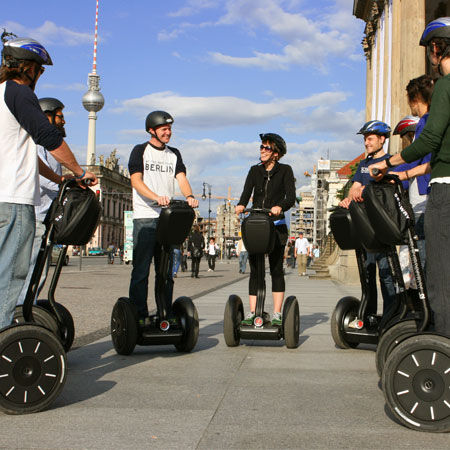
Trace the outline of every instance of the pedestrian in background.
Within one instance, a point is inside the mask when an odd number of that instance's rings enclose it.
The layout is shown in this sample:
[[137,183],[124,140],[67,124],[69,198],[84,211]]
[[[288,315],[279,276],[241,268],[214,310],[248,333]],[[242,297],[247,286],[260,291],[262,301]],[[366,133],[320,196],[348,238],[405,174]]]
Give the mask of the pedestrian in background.
[[299,237],[295,240],[294,256],[297,261],[298,265],[298,276],[305,276],[306,274],[307,261],[309,254],[309,241],[304,236],[303,232],[299,232]]
[[214,272],[215,268],[215,262],[217,255],[218,251],[218,247],[216,243],[215,242],[215,238],[211,236],[208,246],[207,250],[208,264],[208,272]]
[[238,241],[237,252],[239,264],[239,273],[244,274],[246,270],[246,266],[248,257],[248,253],[246,249],[242,238]]
[[180,267],[181,261],[181,251],[180,246],[173,246],[172,253],[173,261],[172,270],[173,274],[173,278],[176,278],[177,276],[178,271]]
[[199,278],[199,273],[200,261],[202,257],[205,245],[203,237],[201,233],[198,225],[194,225],[193,230],[194,230],[189,240],[188,249],[191,256],[191,278]]

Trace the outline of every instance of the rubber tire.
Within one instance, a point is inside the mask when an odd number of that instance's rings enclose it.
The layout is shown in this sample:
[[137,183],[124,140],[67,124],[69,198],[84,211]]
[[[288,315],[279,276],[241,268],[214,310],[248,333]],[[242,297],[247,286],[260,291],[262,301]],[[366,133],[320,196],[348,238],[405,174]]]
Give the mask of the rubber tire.
[[[0,374],[9,376],[0,378],[0,410],[8,414],[26,414],[39,412],[49,407],[52,402],[57,398],[64,386],[68,372],[66,354],[57,336],[42,326],[30,323],[24,323],[3,329],[0,333]],[[26,393],[27,402],[23,402]],[[7,357],[11,361],[8,361],[3,357]]]
[[172,310],[181,322],[183,329],[183,334],[181,342],[175,345],[176,349],[181,352],[190,352],[193,350],[197,343],[199,335],[199,322],[197,310],[192,300],[188,297],[180,297],[173,303]]
[[[406,339],[393,350],[387,360],[383,371],[382,382],[386,403],[390,411],[403,425],[416,431],[433,432],[450,432],[450,407],[442,407],[446,395],[446,402],[450,401],[449,396],[450,374],[445,372],[450,366],[450,339],[438,335],[420,334]],[[424,397],[433,393],[429,388],[425,390],[423,382],[428,381],[432,376],[435,381],[435,385],[442,383],[440,397],[438,387],[434,393],[435,398],[428,397],[428,401],[422,401],[423,409],[417,394],[418,392]],[[441,418],[434,420],[426,420],[419,415],[431,414],[431,406],[438,408],[437,413],[444,411]],[[433,369],[429,369],[434,352],[436,354]],[[412,361],[412,354],[419,363],[419,369]],[[411,414],[412,406],[419,400],[417,408]],[[409,374],[409,379],[401,375],[398,371]],[[426,373],[427,381],[420,376]],[[409,391],[399,396],[397,392]]]
[[377,346],[375,359],[377,372],[380,377],[381,377],[384,367],[386,361],[393,349],[407,338],[417,334],[418,328],[417,320],[411,319],[399,322],[398,322],[385,331],[380,338]]
[[[59,337],[59,326],[57,321],[54,315],[41,306],[33,305],[32,308],[34,323],[41,325],[50,331],[54,333],[54,335]],[[13,323],[20,324],[26,323],[23,316],[23,309],[22,305],[18,305],[15,309],[13,319]]]
[[130,355],[133,351],[137,343],[138,337],[138,327],[139,327],[137,311],[134,305],[130,302],[128,298],[123,297],[118,299],[113,308],[111,316],[111,336],[114,348],[119,355]]
[[240,343],[240,339],[239,328],[242,321],[244,317],[244,312],[242,300],[239,296],[233,294],[229,296],[229,297],[225,307],[224,316],[224,336],[225,342],[228,347],[237,347]]
[[297,348],[299,344],[300,326],[300,318],[299,305],[297,300],[295,296],[289,296],[284,303],[282,316],[283,320],[282,323],[283,335],[287,349],[293,349]]
[[349,297],[344,297],[339,300],[332,314],[331,321],[331,333],[336,346],[342,349],[356,348],[360,343],[355,342],[347,342],[344,331],[345,324],[356,317],[360,305],[360,301],[354,297],[347,296]]
[[[66,352],[69,352],[72,346],[74,340],[75,334],[75,327],[73,318],[69,310],[65,306],[61,304],[56,302],[55,307],[61,318],[63,328],[59,327],[59,335],[62,345]],[[54,313],[51,306],[50,302],[47,300],[38,300],[37,305],[43,308],[49,312],[53,315]]]

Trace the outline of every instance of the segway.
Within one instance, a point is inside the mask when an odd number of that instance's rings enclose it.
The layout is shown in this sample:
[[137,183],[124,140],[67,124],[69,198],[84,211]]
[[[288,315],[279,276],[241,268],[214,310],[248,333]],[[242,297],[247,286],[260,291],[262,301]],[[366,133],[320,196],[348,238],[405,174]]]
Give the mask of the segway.
[[241,228],[244,244],[249,254],[257,255],[256,261],[257,269],[257,297],[255,317],[251,326],[240,324],[244,318],[244,307],[240,297],[233,294],[229,296],[224,313],[224,336],[227,347],[239,346],[240,339],[263,340],[277,340],[284,339],[287,348],[297,348],[299,343],[300,323],[299,305],[295,296],[290,296],[284,301],[281,326],[272,325],[269,314],[264,310],[266,292],[265,281],[265,254],[269,254],[272,250],[277,237],[274,225],[268,214],[271,210],[251,208],[244,211],[251,213],[243,221]]
[[[360,299],[350,296],[343,297],[338,302],[332,314],[331,321],[331,334],[336,345],[342,349],[355,348],[361,343],[372,344],[378,344],[379,339],[386,329],[406,315],[408,308],[408,301],[404,287],[403,279],[397,253],[394,246],[385,244],[379,240],[367,215],[365,204],[352,201],[348,209],[344,208],[336,208],[330,217],[330,227],[338,246],[343,250],[355,250],[362,292]],[[391,308],[382,315],[376,314],[377,298],[372,298],[366,266],[367,252],[382,252],[386,254],[397,292],[395,301]],[[351,322],[354,326],[350,327]]]
[[67,376],[67,362],[62,330],[67,328],[66,318],[56,310],[51,312],[44,308],[33,304],[41,275],[53,244],[66,244],[83,245],[88,242],[98,224],[101,208],[91,189],[81,189],[74,180],[66,180],[61,186],[57,197],[53,202],[45,220],[46,229],[24,302],[21,308],[21,314],[16,314],[17,321],[0,331],[0,409],[7,414],[22,414],[39,412],[49,406],[62,390]]
[[[380,183],[371,183],[365,190],[363,195],[369,219],[377,235],[382,242],[390,246],[407,245],[413,271],[417,286],[417,298],[408,298],[408,304],[409,308],[407,314],[402,316],[400,320],[389,327],[381,337],[378,344],[376,354],[376,362],[377,372],[381,376],[384,364],[392,349],[406,338],[426,329],[430,319],[430,310],[425,283],[425,279],[420,259],[417,241],[418,240],[414,227],[414,214],[406,195],[402,184],[398,177],[393,174],[387,174]],[[402,276],[400,286],[405,289]]]
[[[156,231],[158,243],[160,247],[160,262],[157,271],[155,291],[155,298],[157,309],[156,314],[150,316],[150,325],[144,328],[139,326],[137,308],[128,298],[122,297],[118,299],[113,309],[111,317],[111,338],[116,352],[121,355],[128,355],[132,353],[136,345],[174,345],[179,352],[191,352],[197,343],[199,332],[199,324],[197,310],[191,299],[185,296],[179,297],[171,306],[172,311],[168,310],[165,298],[165,287],[167,282],[174,283],[169,273],[173,245],[181,245],[188,235],[196,215],[186,201],[172,200],[168,206],[161,209]],[[168,318],[174,315],[177,319],[177,324],[171,324]]]

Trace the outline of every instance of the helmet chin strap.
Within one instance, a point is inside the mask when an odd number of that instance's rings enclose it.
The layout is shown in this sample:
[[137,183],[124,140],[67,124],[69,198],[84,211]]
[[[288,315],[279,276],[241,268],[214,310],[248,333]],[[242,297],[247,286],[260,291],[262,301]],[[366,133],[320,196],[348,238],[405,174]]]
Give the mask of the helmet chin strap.
[[35,71],[35,74],[33,78],[28,74],[28,71],[24,70],[26,71],[21,71],[30,82],[29,86],[34,92],[36,84],[38,76],[38,71]]
[[161,147],[165,147],[166,144],[163,142],[161,140],[158,136],[156,132],[156,131],[155,129],[155,133],[150,133],[153,139],[153,137],[163,146]]
[[375,151],[371,153],[368,153],[368,156],[373,156],[382,150],[383,150],[383,146],[380,147],[380,148]]

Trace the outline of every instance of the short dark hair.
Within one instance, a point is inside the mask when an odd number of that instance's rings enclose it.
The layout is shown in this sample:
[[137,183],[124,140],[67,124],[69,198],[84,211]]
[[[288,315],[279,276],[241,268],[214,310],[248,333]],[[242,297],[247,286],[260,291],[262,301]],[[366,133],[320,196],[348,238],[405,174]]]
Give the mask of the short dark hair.
[[416,100],[421,100],[428,105],[432,104],[431,103],[431,99],[434,87],[434,82],[432,77],[428,75],[423,75],[413,79],[411,79],[406,88],[407,92],[408,99],[411,103]]

